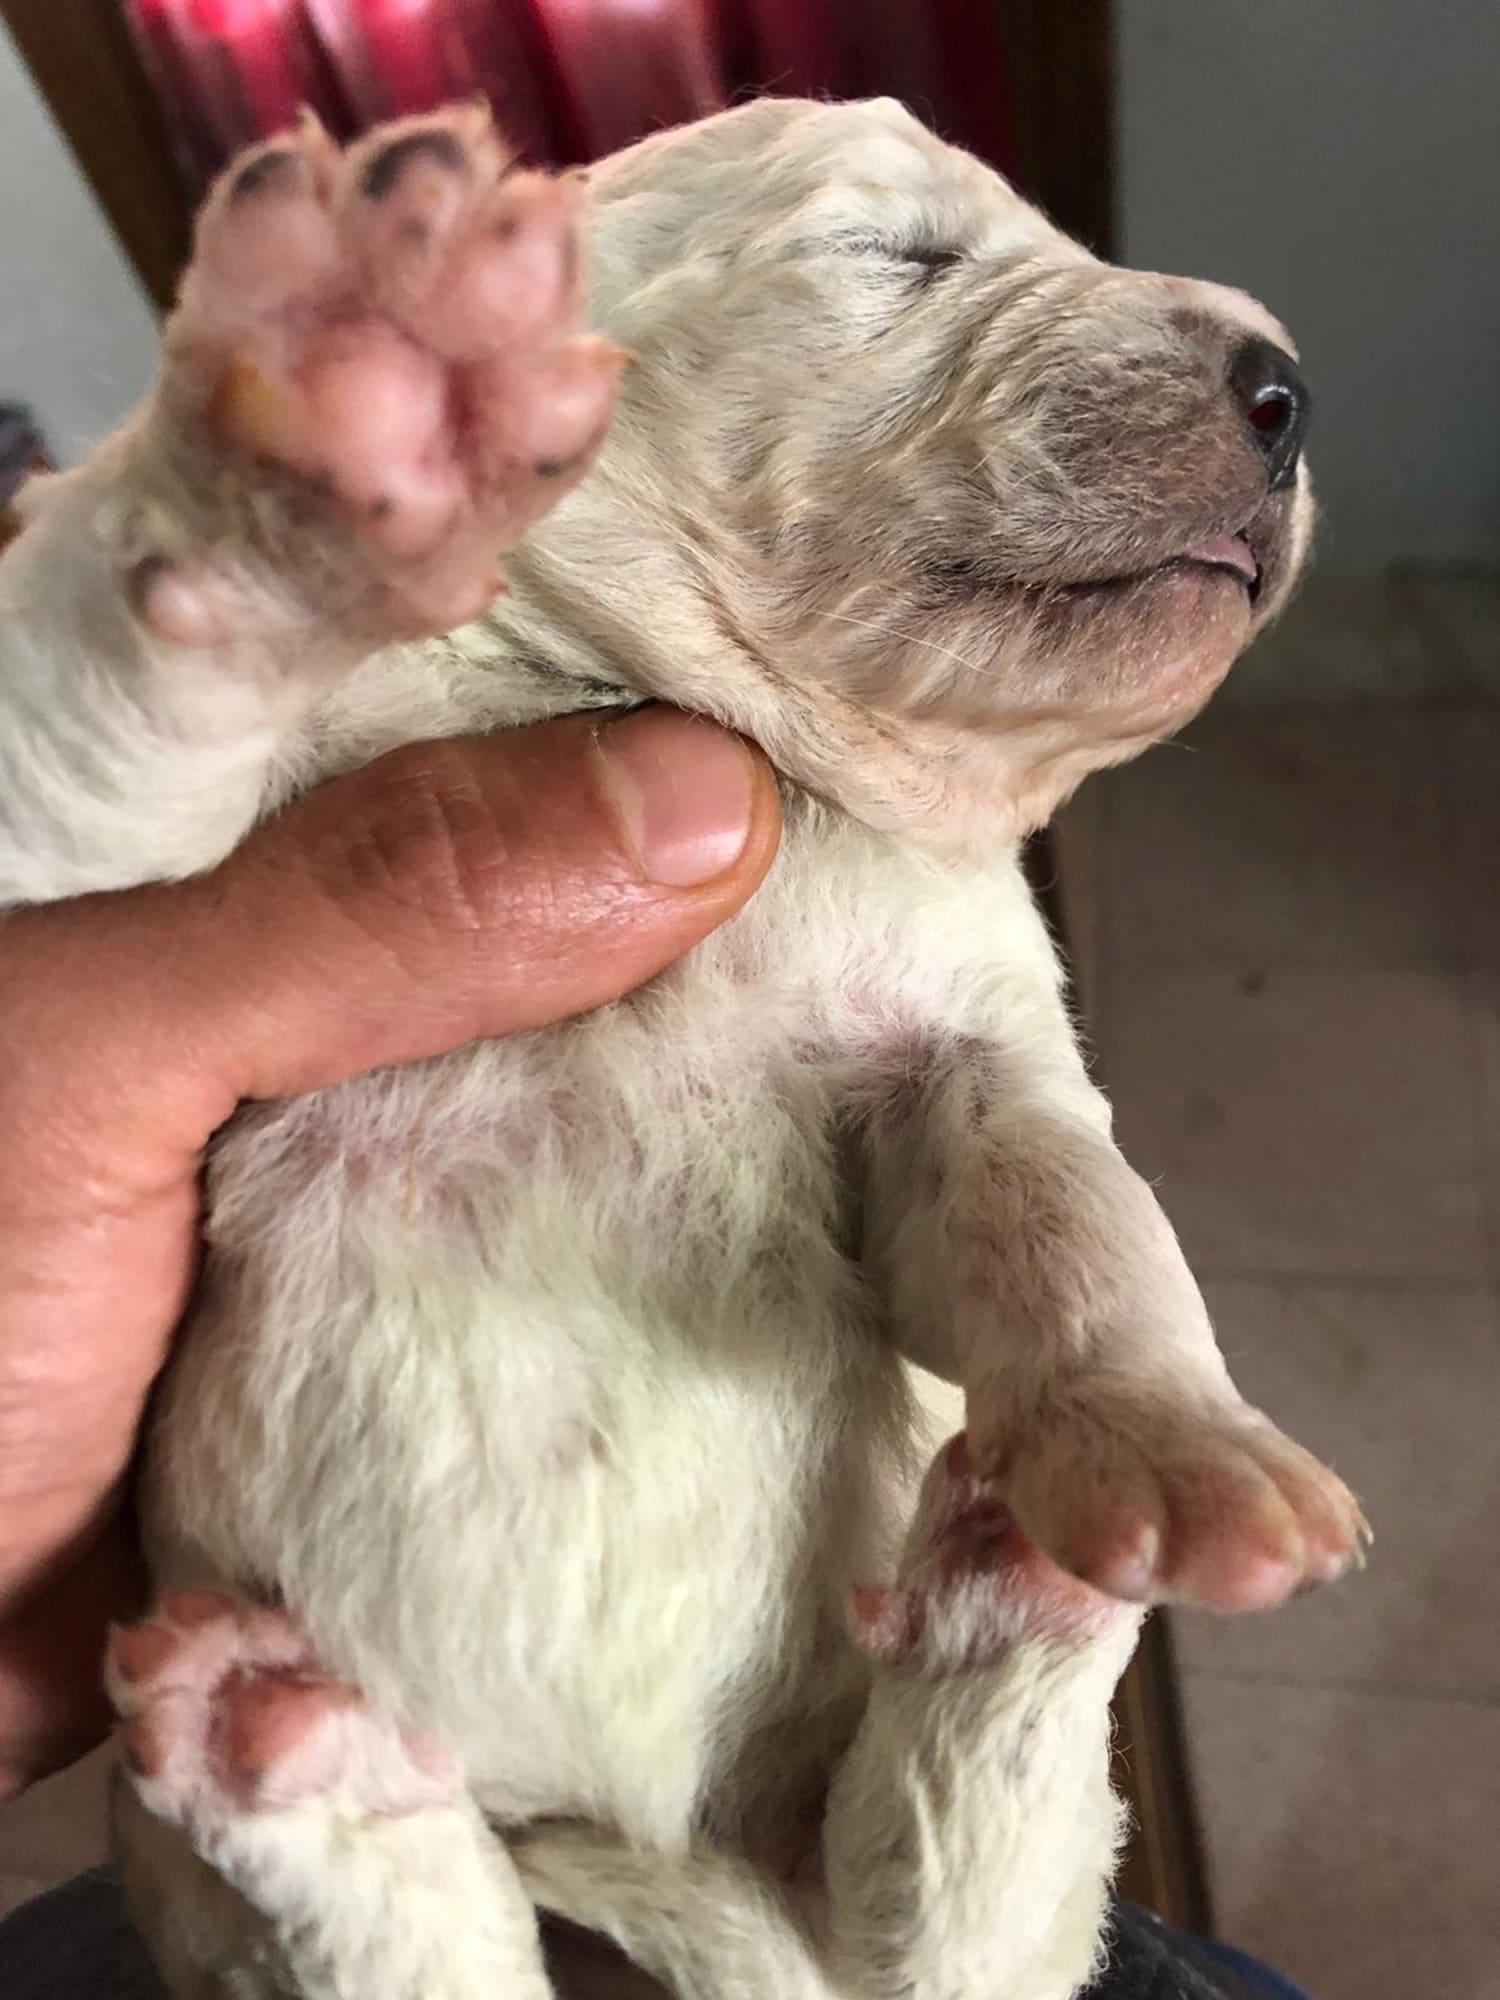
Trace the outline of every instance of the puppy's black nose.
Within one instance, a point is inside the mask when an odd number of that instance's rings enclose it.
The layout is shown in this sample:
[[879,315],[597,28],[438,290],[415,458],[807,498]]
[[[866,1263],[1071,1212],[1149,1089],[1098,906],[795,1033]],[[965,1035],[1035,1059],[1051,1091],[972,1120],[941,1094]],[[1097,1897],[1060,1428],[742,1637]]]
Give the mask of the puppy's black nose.
[[1232,355],[1229,374],[1230,387],[1267,462],[1272,490],[1287,486],[1295,476],[1310,412],[1310,393],[1292,358],[1268,340],[1257,336],[1247,339]]

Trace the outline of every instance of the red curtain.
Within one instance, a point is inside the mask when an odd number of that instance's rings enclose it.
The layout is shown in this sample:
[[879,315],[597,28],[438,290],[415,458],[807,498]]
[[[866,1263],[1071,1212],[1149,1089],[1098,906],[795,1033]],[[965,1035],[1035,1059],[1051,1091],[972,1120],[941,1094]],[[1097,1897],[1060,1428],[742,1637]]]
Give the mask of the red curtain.
[[663,126],[687,121],[755,89],[811,96],[897,95],[946,135],[1011,171],[997,0],[124,0],[138,47],[170,116],[185,173],[196,188],[243,143],[281,128],[305,102],[344,138],[377,121],[482,91],[519,152],[536,163],[565,164],[589,160]]

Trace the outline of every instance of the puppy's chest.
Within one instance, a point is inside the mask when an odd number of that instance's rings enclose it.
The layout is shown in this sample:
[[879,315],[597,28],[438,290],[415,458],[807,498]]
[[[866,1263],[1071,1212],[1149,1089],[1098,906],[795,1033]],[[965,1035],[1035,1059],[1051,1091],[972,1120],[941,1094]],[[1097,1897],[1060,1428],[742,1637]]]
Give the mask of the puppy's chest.
[[257,1115],[221,1152],[212,1233],[231,1252],[267,1212],[325,1216],[368,1257],[431,1273],[472,1273],[507,1293],[576,1291],[660,1319],[663,1306],[770,1282],[774,1266],[808,1262],[839,1237],[840,1115],[853,1065],[808,997],[779,982],[769,994],[689,970],[635,1000],[563,1029],[472,1048],[413,1071],[361,1078],[311,1101]]
[[571,1272],[587,1290],[658,1303],[680,1281],[696,1292],[770,1283],[777,1269],[820,1270],[834,1284],[830,1255],[841,1247],[850,1108],[917,1071],[982,963],[992,959],[1020,905],[1004,879],[975,886],[922,865],[858,829],[792,812],[785,849],[767,885],[744,913],[642,992],[573,1024],[472,1048],[409,1070],[358,1079],[316,1098],[254,1114],[223,1148],[216,1177],[215,1234],[226,1248],[241,1247],[269,1208],[334,1217],[382,1254],[451,1266],[473,1259],[491,1277],[524,1287]]

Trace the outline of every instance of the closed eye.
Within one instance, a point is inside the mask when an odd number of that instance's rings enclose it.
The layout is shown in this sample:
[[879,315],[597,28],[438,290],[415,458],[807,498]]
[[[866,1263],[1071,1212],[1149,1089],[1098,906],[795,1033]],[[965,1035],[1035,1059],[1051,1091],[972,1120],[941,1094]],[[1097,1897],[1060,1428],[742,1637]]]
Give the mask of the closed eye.
[[826,251],[877,258],[892,264],[914,266],[927,273],[939,272],[963,261],[964,252],[952,246],[901,241],[852,231],[821,240],[817,247]]
[[953,248],[940,246],[913,246],[893,252],[902,261],[915,264],[928,271],[940,271],[963,261],[963,252]]

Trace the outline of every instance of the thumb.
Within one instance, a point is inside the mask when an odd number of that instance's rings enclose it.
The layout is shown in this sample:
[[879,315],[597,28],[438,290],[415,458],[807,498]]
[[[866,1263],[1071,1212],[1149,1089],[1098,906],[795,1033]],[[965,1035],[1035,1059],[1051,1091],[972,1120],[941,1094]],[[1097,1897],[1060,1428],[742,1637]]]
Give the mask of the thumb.
[[187,1036],[204,1080],[232,1100],[300,1093],[370,1067],[433,1055],[475,1038],[535,1027],[596,1007],[646,980],[734,913],[761,881],[775,853],[779,824],[775,781],[764,760],[738,737],[668,708],[650,708],[607,723],[580,717],[494,736],[409,746],[308,796],[263,828],[213,874],[161,893],[173,904],[174,1034]]

